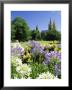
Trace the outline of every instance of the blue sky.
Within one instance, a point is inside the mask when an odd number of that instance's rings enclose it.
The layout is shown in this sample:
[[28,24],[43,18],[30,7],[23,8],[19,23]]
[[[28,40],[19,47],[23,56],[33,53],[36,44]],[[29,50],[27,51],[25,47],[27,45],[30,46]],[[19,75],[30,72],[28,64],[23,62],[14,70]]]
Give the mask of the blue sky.
[[15,19],[17,17],[22,17],[25,21],[26,19],[26,23],[27,22],[29,27],[31,28],[29,29],[35,29],[35,28],[37,24],[40,31],[45,30],[49,29],[48,28],[48,25],[51,17],[52,22],[54,20],[56,24],[57,30],[60,31],[61,31],[61,12],[59,11],[12,11],[11,14],[11,20]]

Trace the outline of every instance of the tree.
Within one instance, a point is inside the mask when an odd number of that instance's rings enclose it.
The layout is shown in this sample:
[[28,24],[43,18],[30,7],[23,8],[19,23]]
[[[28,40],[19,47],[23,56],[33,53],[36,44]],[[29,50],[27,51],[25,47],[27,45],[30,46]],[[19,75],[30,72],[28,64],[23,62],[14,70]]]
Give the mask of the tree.
[[15,32],[16,34],[15,26],[13,25],[11,25],[11,40],[14,41],[15,39]]
[[[11,27],[12,26],[11,30],[12,28],[11,33],[12,40],[15,39],[15,40],[24,41],[28,40],[30,36],[29,34],[30,34],[28,25],[27,24],[25,20],[20,17],[17,17],[13,20],[12,21]],[[14,30],[15,30],[15,31],[14,32]],[[13,35],[14,35],[14,36],[13,37]]]
[[52,30],[56,31],[56,28],[55,21],[53,21],[52,28]]
[[40,40],[41,38],[41,33],[39,31],[38,26],[36,26],[36,29],[32,30],[32,35],[31,33],[32,37],[32,40]]
[[45,30],[41,32],[41,38],[42,40],[46,40],[46,38],[48,30],[45,31]]
[[27,41],[31,39],[32,40],[61,40],[61,33],[57,31],[56,25],[54,20],[52,24],[51,18],[50,21],[48,25],[48,30],[44,31],[46,30],[40,32],[37,24],[36,28],[34,30],[30,30],[27,23],[24,19],[20,17],[16,17],[15,19],[11,21],[11,39],[12,41],[16,40],[23,41]]
[[55,22],[54,20],[52,24],[51,20],[50,18],[50,22],[48,28],[49,26],[46,36],[46,40],[59,40],[60,42],[61,38],[61,33],[57,31]]
[[50,21],[48,25],[48,30],[50,31],[52,28],[52,23],[50,18]]
[[35,29],[31,31],[32,40],[35,40],[36,38],[36,33]]
[[36,40],[40,40],[41,38],[41,34],[38,28],[38,26],[36,26]]
[[38,28],[38,24],[36,27],[37,32],[39,29]]

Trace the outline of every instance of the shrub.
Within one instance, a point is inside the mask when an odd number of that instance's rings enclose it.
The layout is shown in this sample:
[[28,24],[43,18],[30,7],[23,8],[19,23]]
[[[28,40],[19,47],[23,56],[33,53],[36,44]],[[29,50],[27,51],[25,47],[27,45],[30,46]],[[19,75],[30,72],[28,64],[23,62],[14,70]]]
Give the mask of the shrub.
[[40,75],[38,74],[44,73],[42,72],[47,72],[48,71],[48,67],[47,66],[42,64],[35,63],[31,65],[32,69],[31,75],[29,75],[33,78],[31,79],[34,79]]
[[48,65],[49,71],[56,76],[60,78],[61,74],[61,63],[56,57],[52,57],[50,60],[49,64]]
[[16,68],[17,66],[21,66],[22,64],[21,58],[20,60],[18,57],[12,56],[11,59],[11,77],[12,79],[16,78],[20,78],[20,75],[17,73]]
[[17,79],[15,78],[19,79],[23,78],[27,79],[30,75],[31,71],[31,67],[30,66],[26,64],[22,64],[21,58],[20,60],[18,57],[11,57],[11,78],[13,79]]

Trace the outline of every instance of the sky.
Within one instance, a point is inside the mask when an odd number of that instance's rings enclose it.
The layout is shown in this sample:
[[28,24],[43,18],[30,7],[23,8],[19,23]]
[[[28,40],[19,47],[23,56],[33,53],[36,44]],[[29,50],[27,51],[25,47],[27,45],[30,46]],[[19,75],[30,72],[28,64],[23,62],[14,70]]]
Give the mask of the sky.
[[56,25],[58,31],[61,31],[61,12],[59,11],[12,11],[11,14],[11,20],[13,20],[17,17],[20,17],[24,19],[24,21],[25,19],[27,23],[31,30],[35,29],[35,28],[37,25],[40,31],[45,30],[49,29],[48,28],[48,26],[50,19],[53,21],[55,21]]

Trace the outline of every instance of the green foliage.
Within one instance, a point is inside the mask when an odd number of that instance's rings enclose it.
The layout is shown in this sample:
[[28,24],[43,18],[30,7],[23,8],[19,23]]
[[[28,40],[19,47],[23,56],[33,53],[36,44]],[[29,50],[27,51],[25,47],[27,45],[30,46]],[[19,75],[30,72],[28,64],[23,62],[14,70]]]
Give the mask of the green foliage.
[[48,26],[48,27],[49,32],[52,28],[52,25],[51,18]]
[[55,22],[53,22],[52,29],[52,30],[56,31],[56,27]]
[[33,62],[34,63],[40,63],[41,64],[44,60],[44,55],[41,53],[40,52],[38,48],[36,48],[36,50],[32,53],[31,54]]
[[11,40],[14,41],[15,40],[15,36],[16,30],[15,29],[15,25],[11,25]]
[[34,79],[40,75],[38,74],[44,73],[42,72],[47,72],[48,71],[48,67],[46,65],[35,63],[34,63],[30,66],[32,67],[32,71],[30,77],[32,77],[32,79]]
[[36,40],[59,40],[60,42],[61,38],[61,33],[57,31],[56,26],[54,21],[52,24],[51,18],[49,23],[48,26],[48,30],[44,31],[46,30],[40,32],[38,26],[35,26],[37,27],[33,30],[30,30],[26,21],[20,17],[16,17],[15,19],[11,21],[11,40],[13,41],[17,40],[22,41],[34,40],[38,41]]
[[41,34],[41,38],[42,40],[46,40],[47,35],[47,31],[42,31]]
[[[20,17],[16,17],[12,22],[11,34],[13,35],[11,35],[12,39],[13,41],[13,39],[21,41],[25,41],[29,39],[29,34],[30,34],[28,25],[27,24],[25,20]],[[14,32],[14,30],[15,30],[15,31]]]
[[61,38],[61,33],[57,31],[56,26],[54,21],[52,24],[51,19],[48,27],[49,27],[47,34],[46,39],[47,40],[59,40],[60,42]]
[[47,32],[47,36],[46,39],[48,40],[52,40],[50,41],[54,40],[52,41],[56,40],[59,40],[60,42],[61,38],[60,32],[54,30],[50,30],[52,31]]
[[53,57],[52,57],[48,65],[49,71],[53,74],[55,75],[55,65],[61,64],[60,63],[60,62],[57,58]]
[[21,63],[20,61],[20,64],[17,60],[20,58],[16,57],[11,57],[11,78],[13,79],[17,78],[21,78],[21,75],[18,74],[16,70],[16,67],[20,65]]
[[33,62],[33,61],[30,54],[27,50],[25,50],[24,55],[22,57],[22,62],[25,63],[29,63]]
[[36,26],[36,29],[31,31],[32,40],[40,40],[41,38],[41,33],[39,31],[38,26]]

